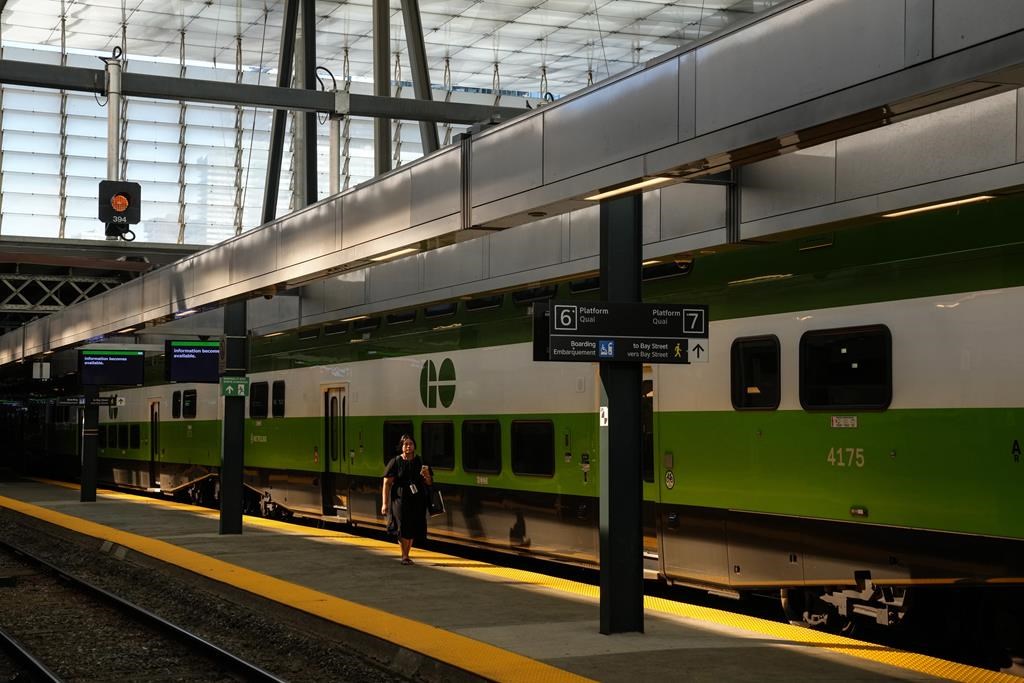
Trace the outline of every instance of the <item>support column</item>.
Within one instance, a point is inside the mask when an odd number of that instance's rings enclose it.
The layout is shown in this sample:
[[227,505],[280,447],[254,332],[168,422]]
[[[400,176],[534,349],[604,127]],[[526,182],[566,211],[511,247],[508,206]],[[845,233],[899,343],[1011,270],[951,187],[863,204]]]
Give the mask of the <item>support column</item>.
[[[373,0],[373,20],[374,94],[378,96],[390,97],[389,59],[390,49],[390,11],[389,0]],[[390,141],[391,119],[378,117],[374,119],[374,143],[375,175],[381,175],[391,170],[391,148]]]
[[[263,210],[263,223],[276,217],[281,171],[285,128],[287,111],[278,109],[273,114],[271,137],[268,159]],[[297,21],[299,0],[286,0],[285,13],[282,29],[277,83],[277,87],[290,87]]]
[[[220,479],[220,505],[219,534],[242,534],[243,500],[244,437],[245,396],[225,396],[224,409]],[[230,302],[224,308],[225,354],[225,376],[242,377],[247,371],[247,301]]]
[[[412,74],[414,92],[417,99],[428,101],[432,100],[430,80],[418,0],[401,0],[401,6]],[[427,121],[420,121],[419,125],[423,154],[427,155],[436,151],[439,147],[438,131],[435,123]]]
[[[607,410],[608,425],[601,428],[600,489],[600,633],[644,632],[643,593],[641,418],[642,363],[637,362],[601,362],[600,373],[603,389],[601,406]],[[602,201],[600,205],[600,272],[602,300],[610,302],[641,302],[642,216],[642,195],[638,193]]]
[[98,395],[98,388],[94,386],[84,386],[83,390],[86,406],[80,409],[84,411],[84,419],[81,443],[82,447],[81,457],[80,502],[92,502],[96,501],[97,459],[98,414],[100,408],[92,403]]
[[[306,112],[304,116],[305,170],[305,186],[302,192],[304,200],[302,206],[307,206],[316,202],[318,198],[317,147],[317,112]],[[317,82],[315,77],[316,59],[315,0],[302,0],[303,71],[302,69],[303,88],[315,91]]]

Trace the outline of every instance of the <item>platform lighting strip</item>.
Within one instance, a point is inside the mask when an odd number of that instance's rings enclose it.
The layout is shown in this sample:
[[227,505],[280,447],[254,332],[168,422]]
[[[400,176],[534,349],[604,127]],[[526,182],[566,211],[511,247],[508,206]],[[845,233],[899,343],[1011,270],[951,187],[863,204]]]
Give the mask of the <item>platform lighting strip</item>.
[[375,261],[383,261],[392,259],[400,256],[418,251],[418,248],[414,247],[408,247],[378,256],[372,257],[368,260]]
[[628,193],[671,181],[674,178],[668,177],[653,177],[628,185],[585,197],[584,199],[588,201],[598,201]]
[[940,203],[889,213],[881,215],[884,218],[892,218],[945,208],[978,202],[996,198],[992,195],[980,195],[963,199]]

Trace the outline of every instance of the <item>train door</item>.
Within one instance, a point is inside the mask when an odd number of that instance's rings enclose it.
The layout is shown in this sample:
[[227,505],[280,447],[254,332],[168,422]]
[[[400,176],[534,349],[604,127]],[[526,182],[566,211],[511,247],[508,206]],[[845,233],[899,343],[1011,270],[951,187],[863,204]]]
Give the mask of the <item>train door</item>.
[[657,508],[660,501],[660,488],[656,479],[656,471],[654,456],[656,450],[655,417],[655,389],[656,371],[652,366],[644,365],[641,393],[641,462],[643,486],[643,502],[642,515],[644,566],[645,574],[656,575],[660,568],[660,548],[657,527]]
[[346,455],[345,446],[347,403],[347,385],[323,387],[323,455],[321,459],[321,485],[323,514],[336,516],[348,521],[350,516],[347,485],[350,463]]
[[159,472],[160,444],[160,401],[157,399],[150,399],[150,436],[149,440],[150,444],[149,452],[149,490],[160,490]]

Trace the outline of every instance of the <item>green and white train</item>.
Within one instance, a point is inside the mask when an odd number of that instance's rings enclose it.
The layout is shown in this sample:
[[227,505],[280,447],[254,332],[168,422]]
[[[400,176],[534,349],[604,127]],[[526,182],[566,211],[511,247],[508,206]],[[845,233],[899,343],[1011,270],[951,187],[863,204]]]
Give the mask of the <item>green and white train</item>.
[[[643,429],[645,566],[664,580],[728,593],[780,588],[788,609],[813,625],[859,613],[882,624],[900,621],[917,586],[1017,586],[1024,583],[1024,237],[1024,200],[1010,198],[776,242],[687,254],[646,269],[644,300],[710,305],[710,353],[705,362],[644,368]],[[413,433],[448,502],[447,514],[431,520],[431,536],[581,564],[596,564],[599,477],[597,365],[532,361],[531,303],[544,298],[597,299],[595,274],[581,272],[579,279],[537,283],[527,290],[497,291],[254,339],[251,348],[251,394],[247,406],[245,474],[251,510],[330,517],[361,525],[380,525],[379,490],[383,466],[403,433]],[[219,461],[222,404],[216,385],[153,385],[113,392],[125,399],[121,408],[101,411],[100,475],[110,483],[214,499]]]

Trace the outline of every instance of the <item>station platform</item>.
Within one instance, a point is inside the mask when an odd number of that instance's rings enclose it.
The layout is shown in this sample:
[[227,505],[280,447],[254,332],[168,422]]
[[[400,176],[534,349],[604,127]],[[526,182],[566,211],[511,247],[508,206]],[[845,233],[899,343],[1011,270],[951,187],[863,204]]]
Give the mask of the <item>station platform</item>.
[[110,491],[99,491],[96,502],[81,503],[77,488],[51,481],[0,481],[0,509],[87,536],[125,556],[138,553],[328,621],[361,640],[395,645],[396,668],[413,678],[472,679],[503,681],[810,681],[851,682],[944,680],[1019,683],[1019,678],[775,622],[649,597],[645,601],[645,634],[600,635],[598,587],[414,548],[414,566],[401,565],[397,545],[346,533],[246,517],[243,535],[219,535],[217,511]]

